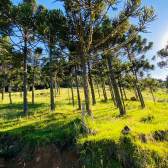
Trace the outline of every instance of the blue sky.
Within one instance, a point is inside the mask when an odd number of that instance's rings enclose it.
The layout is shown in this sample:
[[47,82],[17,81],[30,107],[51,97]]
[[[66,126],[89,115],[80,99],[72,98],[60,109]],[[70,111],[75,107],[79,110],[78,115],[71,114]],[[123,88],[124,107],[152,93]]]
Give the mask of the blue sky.
[[[156,14],[158,14],[158,19],[149,25],[147,30],[151,32],[152,33],[145,33],[141,34],[143,38],[147,38],[148,40],[148,42],[153,41],[154,43],[152,50],[151,50],[146,53],[146,57],[150,60],[155,54],[156,56],[157,51],[163,48],[164,48],[167,43],[168,39],[168,20],[167,22],[168,12],[167,8],[168,6],[168,0],[142,0],[142,5],[151,6],[151,5],[155,7]],[[155,70],[151,72],[152,77],[165,80],[166,76],[168,75],[168,71],[161,69],[157,67],[157,63],[159,60],[159,58],[155,61],[151,63],[155,64]],[[55,0],[37,0],[38,4],[42,4],[48,8],[48,9],[59,8],[63,10],[63,8],[62,3],[58,2],[54,3],[51,3]],[[16,4],[17,3],[22,1],[20,0],[12,0],[12,2]],[[122,5],[118,5],[118,9],[122,9],[123,6]],[[111,16],[109,12],[109,16],[113,17]],[[126,0],[122,0],[124,1]]]

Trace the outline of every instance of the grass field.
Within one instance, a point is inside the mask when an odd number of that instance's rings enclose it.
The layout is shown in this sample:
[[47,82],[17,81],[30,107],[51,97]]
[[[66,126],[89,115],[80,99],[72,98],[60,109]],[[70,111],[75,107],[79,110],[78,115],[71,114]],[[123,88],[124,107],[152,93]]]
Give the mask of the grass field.
[[[106,90],[109,100],[106,102],[103,101],[103,94],[100,99],[96,89],[96,98],[97,104],[92,106],[93,114],[93,121],[89,118],[85,117],[85,130],[83,130],[81,111],[76,109],[78,108],[77,101],[76,89],[74,89],[75,95],[75,106],[73,107],[71,101],[69,104],[68,92],[68,88],[61,88],[61,94],[56,97],[55,102],[56,108],[54,112],[50,112],[50,97],[49,90],[39,90],[35,91],[35,104],[31,105],[31,92],[28,92],[29,109],[29,113],[26,117],[23,113],[23,100],[18,92],[13,92],[12,97],[13,105],[9,104],[8,93],[5,94],[5,99],[0,101],[0,152],[4,153],[18,144],[21,146],[34,148],[38,146],[45,146],[51,143],[61,143],[62,146],[67,145],[74,144],[74,147],[77,148],[84,166],[95,167],[164,167],[168,167],[168,96],[160,89],[154,93],[156,100],[156,106],[153,102],[152,96],[149,90],[143,91],[143,95],[146,103],[146,108],[142,110],[139,101],[129,101],[130,97],[134,96],[133,92],[127,91],[128,100],[125,100],[127,115],[120,117],[119,114],[119,110],[113,105],[113,101],[110,98],[110,93],[107,86]],[[122,134],[122,129],[127,125],[132,128],[133,131],[126,134]],[[80,91],[83,104],[84,102],[84,97],[83,90],[81,87]]]

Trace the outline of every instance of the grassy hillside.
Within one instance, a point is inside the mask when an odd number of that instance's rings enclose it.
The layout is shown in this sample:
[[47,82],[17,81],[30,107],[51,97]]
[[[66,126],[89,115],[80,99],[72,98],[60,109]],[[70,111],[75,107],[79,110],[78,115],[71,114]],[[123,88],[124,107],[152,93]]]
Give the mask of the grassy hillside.
[[[113,101],[108,99],[107,103],[103,101],[103,94],[100,99],[96,89],[96,96],[97,104],[92,106],[93,114],[93,121],[89,118],[85,117],[85,129],[83,129],[81,111],[77,110],[77,104],[76,89],[74,89],[75,95],[75,106],[73,107],[68,98],[68,89],[61,89],[61,95],[57,95],[55,100],[56,110],[53,112],[50,111],[50,97],[49,90],[39,90],[35,91],[35,104],[31,105],[31,92],[28,92],[29,108],[29,113],[26,117],[23,113],[23,98],[20,97],[20,93],[13,92],[12,95],[13,104],[9,105],[8,93],[5,94],[5,100],[0,100],[0,152],[10,156],[12,152],[18,152],[20,148],[27,148],[32,149],[32,153],[29,151],[28,159],[32,157],[33,149],[37,146],[45,146],[48,144],[53,143],[57,144],[58,148],[70,147],[72,145],[78,149],[83,166],[96,167],[168,167],[168,95],[164,94],[161,89],[154,93],[156,100],[156,106],[154,103],[150,92],[147,90],[143,92],[146,105],[145,109],[141,110],[140,102],[136,101],[125,100],[127,115],[120,117],[119,114],[119,110],[113,105]],[[121,130],[127,125],[133,129],[126,134],[123,134]],[[134,96],[133,92],[127,90],[127,96],[130,100],[130,97]],[[83,89],[80,89],[81,95],[84,104],[84,98]],[[110,93],[107,87],[108,98],[110,99]]]

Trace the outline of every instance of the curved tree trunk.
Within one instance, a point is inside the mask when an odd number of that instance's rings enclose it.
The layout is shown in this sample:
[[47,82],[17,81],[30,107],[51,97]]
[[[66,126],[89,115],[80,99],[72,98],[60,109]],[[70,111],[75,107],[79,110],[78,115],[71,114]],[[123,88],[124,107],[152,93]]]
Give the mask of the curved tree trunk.
[[70,81],[71,87],[72,99],[73,107],[74,105],[74,94],[73,90],[72,77],[72,73],[70,73]]
[[96,104],[95,94],[93,84],[91,72],[90,69],[90,65],[88,61],[88,68],[89,72],[88,70],[89,74],[89,79],[91,88],[92,100],[93,105]]
[[[51,111],[54,111],[55,109],[54,100],[53,87],[53,74],[51,66],[50,64],[50,96],[51,107]],[[51,65],[52,59],[52,49],[50,45],[50,63]]]
[[114,89],[115,97],[117,104],[118,109],[119,107],[120,113],[121,116],[126,114],[126,111],[123,107],[119,92],[115,77],[112,67],[112,62],[110,57],[108,57],[108,61],[110,73],[111,81]]
[[86,63],[85,59],[84,54],[81,54],[81,63],[82,71],[84,86],[85,101],[86,105],[86,110],[88,114],[88,115],[92,116],[91,102],[90,97],[90,91],[89,87],[88,76],[86,68]]
[[28,107],[27,92],[27,31],[25,31],[24,34],[25,34],[25,38],[24,43],[25,43],[24,50],[24,82],[23,80],[24,86],[24,114],[27,114],[28,112]]
[[77,71],[77,65],[75,63],[75,71],[76,85],[77,89],[78,101],[78,109],[81,110],[81,102],[79,88],[78,80]]

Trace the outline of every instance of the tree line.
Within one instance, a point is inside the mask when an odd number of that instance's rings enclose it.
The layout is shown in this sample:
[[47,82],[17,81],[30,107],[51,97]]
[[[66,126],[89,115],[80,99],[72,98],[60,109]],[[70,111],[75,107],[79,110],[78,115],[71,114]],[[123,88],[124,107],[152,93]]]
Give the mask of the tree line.
[[[32,94],[32,103],[34,103],[34,89],[37,85],[50,88],[50,97],[51,111],[55,110],[54,98],[56,97],[61,85],[71,88],[73,106],[74,100],[73,86],[77,86],[78,108],[81,109],[81,101],[79,87],[83,87],[84,91],[87,115],[92,116],[92,104],[96,104],[95,93],[96,86],[100,97],[100,92],[99,87],[102,86],[104,100],[107,101],[107,96],[105,86],[108,83],[112,101],[119,110],[121,116],[126,114],[126,109],[124,103],[124,97],[127,99],[125,88],[133,89],[136,99],[140,101],[142,108],[145,108],[145,102],[143,98],[142,91],[143,87],[149,87],[155,102],[153,92],[160,83],[153,79],[142,79],[146,76],[155,68],[150,62],[156,58],[154,57],[150,60],[146,59],[145,54],[153,47],[153,42],[147,42],[147,39],[139,35],[140,32],[147,32],[147,25],[157,19],[154,7],[141,6],[141,0],[128,0],[124,2],[122,11],[116,8],[120,2],[116,0],[87,0],[83,1],[59,0],[63,3],[65,11],[63,12],[58,9],[48,9],[42,5],[38,5],[35,0],[24,0],[16,6],[9,0],[0,1],[0,18],[1,22],[0,29],[0,73],[1,77],[2,99],[4,98],[5,87],[7,85],[11,104],[12,103],[11,92],[12,87],[18,89],[23,90],[24,115],[28,113],[28,103],[27,96],[28,86],[31,86]],[[136,18],[138,23],[134,24],[130,22],[131,18]],[[114,17],[107,15],[111,11]],[[58,2],[54,1],[55,5]]]

